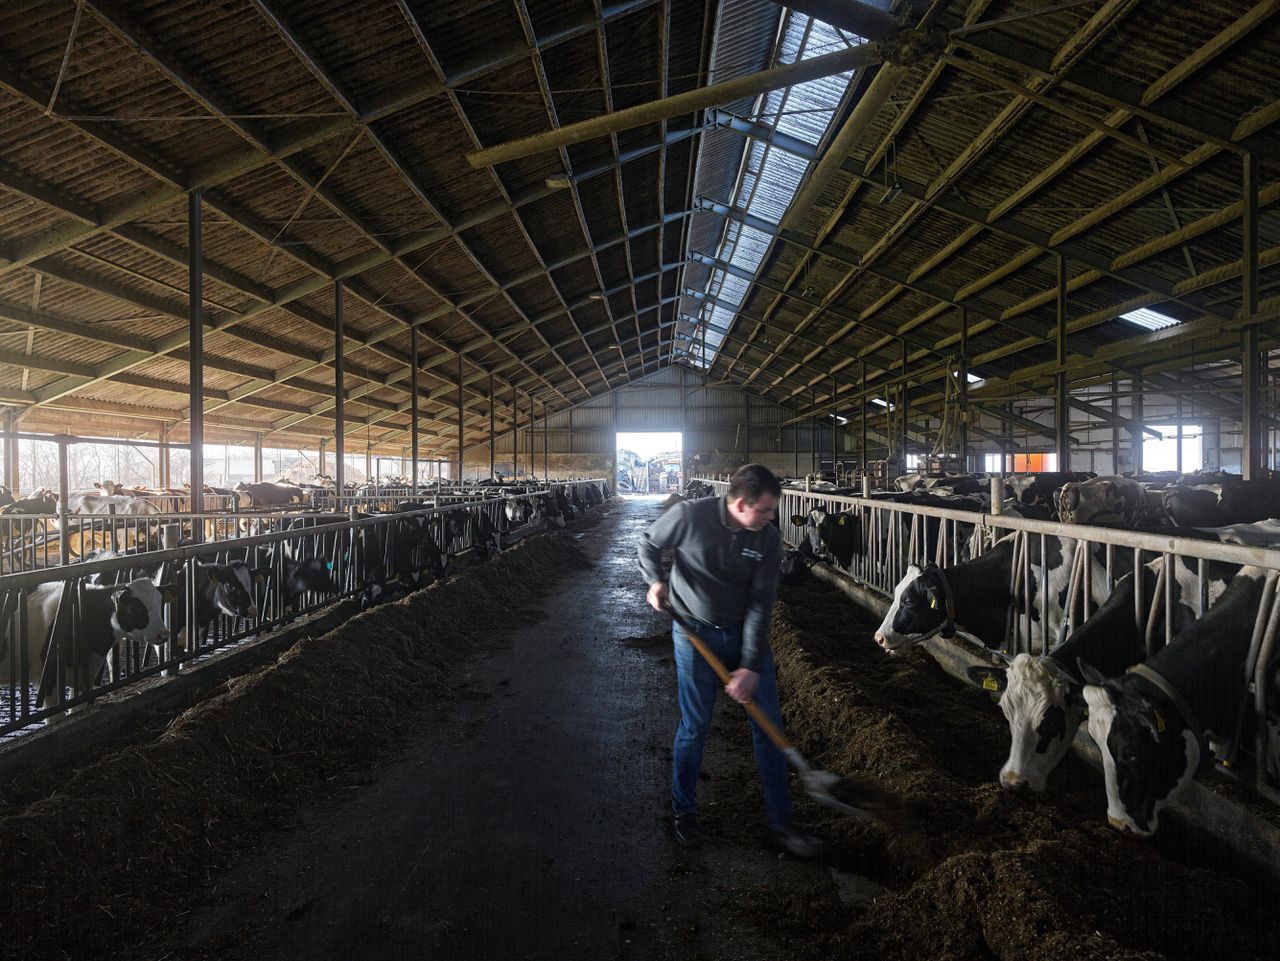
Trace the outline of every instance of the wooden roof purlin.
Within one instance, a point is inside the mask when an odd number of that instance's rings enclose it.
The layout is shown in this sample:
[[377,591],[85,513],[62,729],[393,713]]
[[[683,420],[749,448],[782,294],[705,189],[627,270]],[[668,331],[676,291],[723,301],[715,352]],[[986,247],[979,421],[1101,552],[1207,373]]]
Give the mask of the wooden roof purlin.
[[[333,405],[331,381],[314,375],[334,365],[329,288],[340,278],[352,296],[345,342],[346,399],[363,415],[344,429],[396,435],[409,410],[406,331],[416,326],[423,363],[418,405],[444,425],[456,402],[458,358],[462,358],[467,427],[487,434],[490,377],[502,398],[530,396],[560,408],[649,373],[660,360],[673,301],[664,295],[666,196],[687,193],[691,169],[666,166],[667,130],[653,146],[612,141],[606,160],[575,163],[566,150],[546,178],[490,169],[472,176],[460,195],[465,151],[484,147],[470,88],[522,80],[541,101],[539,124],[553,123],[576,97],[551,89],[551,73],[602,89],[595,111],[636,94],[612,89],[615,60],[635,56],[624,73],[651,71],[659,94],[669,72],[686,77],[701,64],[669,61],[669,18],[703,24],[701,0],[636,0],[566,15],[529,2],[498,36],[456,29],[443,7],[405,1],[356,25],[349,5],[253,0],[225,6],[198,26],[158,3],[124,5],[90,0],[72,30],[73,8],[51,0],[6,23],[0,50],[0,110],[21,120],[20,142],[58,144],[40,156],[0,146],[0,317],[36,329],[50,349],[38,379],[39,360],[5,356],[35,389],[8,394],[35,422],[81,395],[115,405],[145,397],[151,408],[118,415],[129,432],[146,418],[172,424],[183,385],[159,359],[184,357],[186,240],[179,200],[198,187],[207,213],[204,245],[206,366],[219,373],[204,387],[210,424],[259,419],[269,433],[320,431]],[[524,212],[568,197],[579,236],[553,244]],[[403,152],[414,109],[440,103],[431,154]],[[598,178],[614,192],[612,222],[589,220],[581,192]],[[45,280],[45,304],[10,297],[3,275],[26,272]],[[522,286],[540,278],[553,298],[533,313],[515,298]],[[119,312],[120,303],[151,318],[146,332],[100,321]],[[560,273],[579,259],[590,268],[589,289],[563,288]],[[642,181],[633,183],[626,165],[656,157]],[[644,35],[657,17],[654,42],[627,46],[618,37]],[[97,345],[90,361],[73,360],[75,343]],[[80,302],[73,313],[55,307],[70,290]],[[574,59],[582,42],[596,49],[585,67]],[[518,238],[518,247],[499,259],[494,245]],[[400,274],[369,282],[384,265]]]

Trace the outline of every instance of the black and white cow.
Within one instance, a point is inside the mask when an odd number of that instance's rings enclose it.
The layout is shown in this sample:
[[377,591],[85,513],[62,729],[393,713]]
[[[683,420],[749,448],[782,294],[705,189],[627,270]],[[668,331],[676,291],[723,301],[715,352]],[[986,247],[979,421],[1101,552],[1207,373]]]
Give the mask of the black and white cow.
[[[896,587],[890,607],[874,638],[890,654],[940,634],[951,637],[959,626],[991,648],[1002,646],[1013,599],[1011,592],[1014,551],[1013,535],[1008,535],[982,556],[943,570],[932,564],[923,569],[912,564]],[[1040,537],[1028,537],[1025,543],[1030,559],[1031,582],[1028,587],[1031,615],[1031,637],[1025,637],[1025,621],[1021,610],[1014,612],[1015,635],[1020,646],[1028,646],[1036,635],[1055,637],[1064,617],[1064,611],[1078,540],[1070,538],[1046,537],[1046,564],[1041,563]],[[1090,586],[1095,603],[1101,604],[1107,593],[1105,571],[1095,563]],[[1042,583],[1043,568],[1047,568],[1048,584]]]
[[1006,480],[1006,493],[1024,504],[1045,504],[1056,508],[1056,492],[1064,485],[1071,482],[1081,482],[1097,476],[1091,472],[1062,471],[1010,476]]
[[791,520],[794,525],[803,528],[803,543],[807,544],[808,553],[816,559],[830,559],[848,570],[860,541],[861,519],[857,511],[830,512],[821,508],[815,508],[804,514],[793,515]]
[[1168,488],[1163,494],[1165,510],[1176,525],[1191,527],[1217,527],[1233,524],[1242,524],[1280,517],[1280,481],[1245,481],[1237,479],[1229,482],[1203,483],[1193,485],[1181,484]]
[[[195,564],[195,600],[193,612],[198,641],[202,644],[208,634],[215,616],[254,620],[258,617],[258,609],[255,599],[255,575],[244,561],[233,561],[225,564]],[[172,617],[180,647],[186,645],[186,578],[179,573],[172,588],[173,608]]]
[[1125,674],[1110,678],[1087,664],[1081,664],[1089,732],[1101,752],[1106,783],[1109,823],[1118,829],[1147,837],[1158,829],[1161,814],[1186,789],[1202,762],[1206,731],[1227,739],[1234,736],[1238,708],[1246,687],[1244,665],[1261,599],[1266,570],[1247,566],[1235,576],[1215,606],[1167,646]]
[[[68,630],[59,631],[57,637],[50,638],[65,593],[62,581],[42,584],[28,592],[26,600],[27,630],[21,641],[26,647],[27,683],[35,687],[40,685],[47,656],[62,656],[67,682],[79,693],[79,677],[86,677],[90,686],[95,683],[113,647],[120,639],[158,648],[168,641],[170,633],[163,616],[162,592],[148,579],[140,578],[123,585],[82,587],[80,598],[80,663],[69,663],[71,636]],[[40,699],[42,709],[58,701],[51,690]],[[8,652],[1,646],[0,656]]]
[[[449,533],[449,520],[469,514],[464,507],[445,513],[439,522],[424,516],[406,516],[356,531],[356,570],[363,583],[361,606],[366,608],[398,594],[411,592],[427,585],[426,575],[443,577],[447,564],[446,556],[432,529],[440,522]],[[415,509],[410,501],[407,509]]]
[[[1048,776],[1066,754],[1086,713],[1078,664],[1083,661],[1107,676],[1118,674],[1142,659],[1145,653],[1145,633],[1135,618],[1135,578],[1131,571],[1117,581],[1107,601],[1046,656],[1019,653],[1003,667],[970,667],[967,675],[977,685],[1000,694],[999,704],[1010,726],[1011,748],[999,777],[1002,786],[1011,789],[1029,788],[1039,793],[1045,789]],[[1186,630],[1197,616],[1199,595],[1198,573],[1193,560],[1177,558],[1174,565],[1174,635]],[[1239,567],[1210,561],[1206,566],[1206,603],[1210,607],[1219,600]],[[1155,596],[1160,560],[1141,567],[1142,611],[1150,609]]]
[[1087,524],[1099,526],[1133,528],[1144,515],[1149,506],[1160,507],[1158,500],[1150,506],[1145,489],[1135,480],[1118,476],[1103,476],[1065,483],[1057,493],[1056,497],[1059,520],[1065,523]]

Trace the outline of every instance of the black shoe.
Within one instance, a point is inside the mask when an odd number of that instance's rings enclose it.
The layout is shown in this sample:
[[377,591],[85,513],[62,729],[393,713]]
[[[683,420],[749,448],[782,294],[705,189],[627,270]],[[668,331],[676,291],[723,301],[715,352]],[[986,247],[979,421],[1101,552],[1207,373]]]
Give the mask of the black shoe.
[[682,847],[690,849],[700,847],[704,840],[704,835],[694,812],[691,812],[674,816],[673,827],[673,832],[676,840]]
[[793,827],[773,831],[773,841],[778,848],[794,857],[801,859],[810,859],[818,857],[823,853],[824,847],[822,841]]

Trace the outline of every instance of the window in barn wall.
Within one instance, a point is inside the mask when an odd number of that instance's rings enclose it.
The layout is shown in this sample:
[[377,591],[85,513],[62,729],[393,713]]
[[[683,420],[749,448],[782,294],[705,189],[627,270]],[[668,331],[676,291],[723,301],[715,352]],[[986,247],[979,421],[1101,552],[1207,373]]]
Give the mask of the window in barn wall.
[[1032,473],[1051,472],[1057,470],[1057,458],[1056,453],[1030,453],[1028,454],[1016,454],[1011,456],[1013,473]]
[[918,469],[920,467],[922,459],[922,455],[916,454],[906,454],[906,470],[910,471]]
[[[1145,471],[1179,470],[1177,459],[1178,444],[1176,424],[1151,424],[1151,428],[1161,433],[1162,438],[1145,435],[1143,445],[1143,465]],[[1183,423],[1181,470],[1185,472],[1200,470],[1203,466],[1203,434],[1202,425],[1197,423]]]
[[986,473],[993,474],[998,474],[1007,469],[1002,466],[1002,453],[986,453],[984,460],[984,469]]

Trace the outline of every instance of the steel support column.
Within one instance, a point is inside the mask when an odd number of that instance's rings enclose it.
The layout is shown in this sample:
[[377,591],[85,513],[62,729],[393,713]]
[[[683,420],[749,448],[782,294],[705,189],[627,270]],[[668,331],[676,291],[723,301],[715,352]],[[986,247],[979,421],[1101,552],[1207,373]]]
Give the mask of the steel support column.
[[[866,472],[868,463],[867,444],[868,433],[867,414],[867,402],[864,397],[861,404],[861,456],[860,467],[862,471]],[[860,366],[860,380],[859,389],[865,392],[866,384],[866,361],[861,361]]]
[[[1250,325],[1242,332],[1242,395],[1241,414],[1242,436],[1242,473],[1246,480],[1262,479],[1263,475],[1262,458],[1262,433],[1260,413],[1260,368],[1258,327]],[[1259,297],[1258,242],[1259,234],[1258,211],[1258,167],[1256,155],[1250,151],[1243,157],[1242,192],[1243,276],[1241,314],[1248,319],[1258,312]]]
[[901,469],[905,473],[907,468],[908,442],[909,434],[908,419],[910,407],[909,403],[907,374],[908,368],[908,348],[905,339],[900,341],[901,347],[902,380],[900,388],[900,401],[899,414],[901,430],[901,445],[900,449]]
[[513,465],[513,477],[518,479],[520,475],[518,467],[519,461],[519,443],[520,445],[518,391],[513,388],[512,401],[512,423],[511,434]]
[[1071,458],[1069,429],[1070,423],[1070,410],[1068,402],[1068,382],[1066,369],[1067,297],[1067,270],[1065,257],[1058,255],[1056,259],[1057,275],[1055,357],[1058,370],[1055,378],[1054,431],[1058,471],[1067,471],[1071,469]]
[[[204,402],[203,379],[203,263],[202,240],[202,191],[198,188],[188,194],[189,374],[190,511],[195,515],[203,512],[203,406]],[[193,524],[193,537],[199,541],[201,525]]]
[[797,418],[792,422],[791,426],[793,437],[794,471],[795,477],[798,478],[799,472],[799,433],[801,422],[799,419],[799,412],[797,408]]
[[334,409],[335,429],[334,439],[335,465],[334,478],[337,492],[341,495],[345,489],[344,482],[345,476],[344,453],[345,420],[344,349],[344,281],[339,278],[334,281],[334,352],[335,405]]
[[157,451],[157,486],[164,488],[171,487],[171,462],[168,444],[170,428],[168,424],[162,424],[158,434],[158,439],[160,446]]
[[496,479],[496,446],[495,419],[496,397],[493,373],[489,377],[489,462],[491,479]]
[[461,484],[465,462],[464,421],[464,388],[463,355],[459,351],[457,359],[457,447],[459,468],[457,478],[458,483]]
[[1111,380],[1111,403],[1112,425],[1111,431],[1112,449],[1112,471],[1113,475],[1121,474],[1120,459],[1119,396],[1119,385],[1118,376],[1113,373]]
[[1132,410],[1133,422],[1129,429],[1132,448],[1132,470],[1136,473],[1141,473],[1143,469],[1143,448],[1144,438],[1142,429],[1144,418],[1142,387],[1142,382],[1140,377],[1135,376],[1131,381],[1132,397]]
[[544,466],[544,482],[549,482],[549,427],[547,406],[544,400],[543,405],[543,444]]
[[254,479],[255,483],[262,483],[264,479],[263,446],[263,432],[256,432],[254,440],[253,454],[254,470]]
[[[416,498],[419,486],[419,405],[418,388],[419,354],[418,333],[416,324],[410,326],[410,387],[411,393],[410,404],[411,484],[412,494]],[[492,384],[492,374],[490,380]]]
[[[811,433],[810,443],[811,453],[811,473],[818,474],[818,424],[817,415],[815,414],[810,417]],[[816,399],[816,388],[811,388],[811,406],[815,411],[817,406]]]
[[[4,454],[3,463],[4,483],[17,498],[20,486],[19,465],[19,441],[14,438],[7,438],[4,443]],[[13,408],[5,410],[4,419],[4,430],[10,433],[16,432],[21,414]]]
[[959,419],[959,449],[963,471],[969,471],[969,412],[968,390],[969,372],[968,337],[969,318],[967,309],[961,308],[961,316],[958,397]]
[[[833,408],[831,419],[831,451],[833,474],[833,483],[838,475],[836,466],[837,460],[837,442],[838,408]],[[834,403],[838,396],[838,386],[836,377],[833,375],[831,380],[832,388],[832,398]]]

